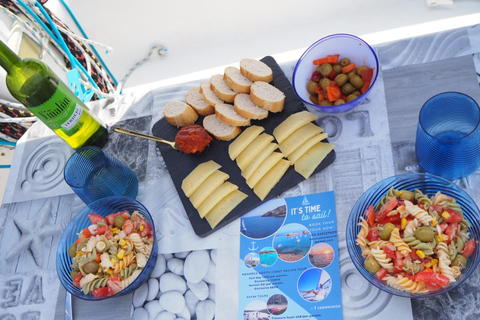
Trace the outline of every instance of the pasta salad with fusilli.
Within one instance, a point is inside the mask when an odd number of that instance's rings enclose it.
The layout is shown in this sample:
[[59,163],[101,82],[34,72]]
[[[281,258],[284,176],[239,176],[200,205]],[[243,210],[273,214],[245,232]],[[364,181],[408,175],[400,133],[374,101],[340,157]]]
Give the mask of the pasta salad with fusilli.
[[92,213],[87,215],[92,224],[78,233],[78,239],[69,247],[68,252],[72,260],[72,270],[70,274],[73,280],[73,285],[81,289],[84,294],[91,294],[95,297],[99,298],[112,295],[124,289],[138,277],[145,266],[152,250],[154,238],[151,227],[142,215],[135,211],[130,214],[127,210],[110,214],[105,217]]
[[469,224],[463,217],[462,209],[455,199],[439,192],[430,197],[417,189],[413,191],[396,189],[392,186],[376,207],[371,204],[365,213],[365,218],[361,215],[359,224],[360,230],[357,235],[356,242],[361,249],[365,268],[370,272],[390,286],[398,290],[416,293],[423,293],[443,287],[456,280],[467,263],[468,257],[473,253],[476,244],[474,239],[470,239],[468,231]]

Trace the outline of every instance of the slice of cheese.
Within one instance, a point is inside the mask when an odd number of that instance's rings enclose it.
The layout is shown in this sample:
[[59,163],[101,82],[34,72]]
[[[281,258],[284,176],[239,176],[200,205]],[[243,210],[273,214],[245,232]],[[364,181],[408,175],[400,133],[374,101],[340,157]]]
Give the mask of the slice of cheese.
[[226,181],[211,193],[202,203],[197,209],[201,218],[204,218],[212,209],[216,205],[225,197],[229,194],[238,189],[238,186],[227,181]]
[[273,134],[278,143],[281,143],[295,131],[306,124],[313,121],[319,119],[316,115],[307,111],[300,111],[302,112],[295,113],[291,115],[281,123],[274,129]]
[[220,165],[212,160],[205,162],[200,164],[189,174],[187,176],[182,182],[182,186],[181,187],[187,197],[190,197],[201,184],[215,171],[222,167]]
[[260,126],[251,126],[244,130],[229,146],[228,152],[231,159],[235,160],[238,155],[261,133],[264,131],[264,128]]
[[190,200],[193,206],[198,209],[201,204],[211,193],[228,179],[229,175],[221,171],[217,170],[210,175],[196,190],[191,196]]
[[265,147],[261,151],[240,174],[247,180],[249,179],[254,172],[259,166],[272,152],[278,148],[277,144],[272,142]]
[[246,182],[249,187],[253,189],[254,187],[261,178],[280,161],[284,156],[282,153],[278,152],[274,152],[268,156],[259,166],[254,172],[252,175]]
[[291,165],[291,162],[285,159],[281,159],[270,171],[266,173],[254,187],[254,193],[263,201],[270,192],[280,180]]
[[212,229],[214,228],[236,207],[245,199],[249,196],[239,190],[235,190],[222,199],[205,217],[205,218],[210,225]]
[[308,150],[314,145],[319,142],[323,140],[328,137],[327,133],[322,133],[320,134],[314,135],[313,137],[309,139],[297,148],[288,157],[289,160],[293,163],[294,163]]
[[323,132],[323,129],[316,125],[312,123],[308,123],[295,131],[281,143],[280,143],[279,147],[283,154],[287,157],[300,146],[310,139],[315,135]]
[[294,166],[295,170],[300,174],[307,180],[313,172],[328,154],[334,149],[334,145],[329,143],[319,142],[312,147],[308,150],[296,161]]
[[236,159],[237,164],[242,171],[247,167],[256,156],[260,153],[262,149],[266,147],[269,143],[273,141],[274,137],[266,133],[262,133],[257,137],[240,153]]

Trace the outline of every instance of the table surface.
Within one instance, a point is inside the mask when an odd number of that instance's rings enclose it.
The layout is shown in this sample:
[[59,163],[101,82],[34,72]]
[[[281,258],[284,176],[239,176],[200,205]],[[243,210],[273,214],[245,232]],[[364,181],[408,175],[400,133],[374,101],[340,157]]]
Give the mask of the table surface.
[[[480,271],[476,270],[462,286],[446,294],[428,299],[405,299],[386,294],[369,285],[356,271],[347,253],[345,241],[346,222],[351,208],[364,191],[377,182],[392,175],[409,172],[420,172],[414,153],[414,139],[419,109],[429,97],[444,91],[461,91],[480,101],[479,83],[480,63],[480,25],[462,28],[375,46],[381,65],[378,81],[367,99],[356,109],[344,114],[317,113],[319,117],[318,123],[329,133],[329,140],[336,145],[336,161],[323,171],[284,193],[284,197],[335,190],[342,282],[343,313],[345,319],[476,319],[479,315]],[[0,290],[6,292],[0,299],[3,308],[0,315],[10,314],[19,319],[28,312],[36,312],[40,319],[63,318],[64,291],[58,280],[55,269],[55,253],[62,229],[84,205],[63,182],[62,169],[65,161],[72,152],[39,122],[20,140],[13,161],[3,205],[0,210],[0,250],[5,253],[0,260]],[[238,295],[238,256],[240,227],[237,220],[205,238],[198,238],[193,231],[159,152],[154,142],[113,134],[105,149],[130,166],[139,177],[140,187],[138,198],[154,216],[160,253],[167,258],[173,253],[195,250],[211,250],[217,253],[215,291],[216,319],[235,319],[237,315]],[[141,96],[132,93],[111,100],[92,103],[90,108],[110,125],[116,123],[127,128],[147,133],[161,117],[163,105],[172,100],[183,100],[186,90],[199,85],[200,80],[175,86],[156,89]],[[93,315],[98,319],[127,319],[142,306],[132,306],[133,294],[101,302],[89,303],[74,299],[74,319],[86,319]],[[469,193],[476,202],[480,204],[479,172],[455,182]],[[15,225],[26,219],[34,231],[32,246],[23,246],[29,236],[25,230],[21,232]],[[295,61],[280,64],[287,77],[291,79]],[[46,216],[49,224],[42,226],[36,224]],[[40,286],[44,295],[36,295]]]

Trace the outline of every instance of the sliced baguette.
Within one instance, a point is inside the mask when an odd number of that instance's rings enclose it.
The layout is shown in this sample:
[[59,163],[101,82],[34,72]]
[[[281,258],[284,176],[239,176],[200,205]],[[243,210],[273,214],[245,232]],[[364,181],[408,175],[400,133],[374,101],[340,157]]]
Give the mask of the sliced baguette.
[[221,103],[223,104],[217,104],[215,107],[215,113],[219,120],[224,123],[234,126],[249,126],[250,124],[250,120],[241,116],[235,111],[234,106],[233,106],[229,104],[225,104]]
[[210,86],[210,82],[202,82],[200,85],[200,92],[202,95],[203,100],[207,103],[213,106],[214,106],[219,103],[224,103],[224,101],[219,98],[211,89]]
[[186,103],[179,101],[172,101],[167,103],[164,107],[163,112],[164,116],[169,123],[177,127],[188,126],[194,124],[197,119],[198,119],[198,115],[196,111]]
[[221,122],[215,114],[213,114],[205,117],[203,121],[203,126],[205,129],[207,131],[219,140],[225,141],[229,141],[233,139],[239,135],[241,131],[240,127],[230,125],[225,123]]
[[249,94],[242,93],[237,95],[234,100],[234,108],[237,113],[243,117],[249,119],[253,119],[258,120],[266,118],[268,115],[268,110],[267,110],[255,105],[252,101]]
[[252,59],[242,59],[240,62],[240,70],[242,74],[250,80],[254,82],[259,81],[271,82],[273,79],[273,73],[271,68],[264,63],[258,60]]
[[199,115],[204,116],[209,115],[214,113],[215,111],[214,107],[205,101],[203,98],[199,87],[194,87],[196,88],[190,88],[185,95],[185,100]]
[[218,74],[211,76],[210,81],[210,87],[211,89],[218,97],[226,102],[232,103],[234,101],[235,97],[238,93],[233,90],[232,90],[224,80],[222,75]]
[[249,93],[250,91],[250,86],[251,86],[253,82],[241,73],[239,69],[234,67],[227,67],[225,70],[223,79],[230,88],[235,91],[239,93]]
[[266,82],[261,81],[257,81],[252,84],[250,94],[251,99],[254,104],[274,113],[283,111],[285,101],[285,97],[284,93],[277,88],[273,86]]

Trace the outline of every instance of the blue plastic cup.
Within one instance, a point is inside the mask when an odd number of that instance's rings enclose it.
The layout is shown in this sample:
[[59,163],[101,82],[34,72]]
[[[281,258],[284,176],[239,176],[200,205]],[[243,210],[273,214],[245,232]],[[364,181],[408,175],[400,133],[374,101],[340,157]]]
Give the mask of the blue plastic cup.
[[469,96],[458,92],[445,92],[437,95],[429,99],[420,110],[416,136],[415,152],[419,164],[426,172],[440,176],[449,180],[461,179],[468,176],[480,168],[480,109],[477,103]]
[[138,180],[134,172],[128,167],[117,159],[112,156],[107,154],[101,149],[97,147],[89,146],[78,150],[70,157],[65,166],[64,171],[64,177],[66,182],[72,189],[87,205],[99,199],[111,196],[127,196],[133,198],[137,197],[138,189]]

